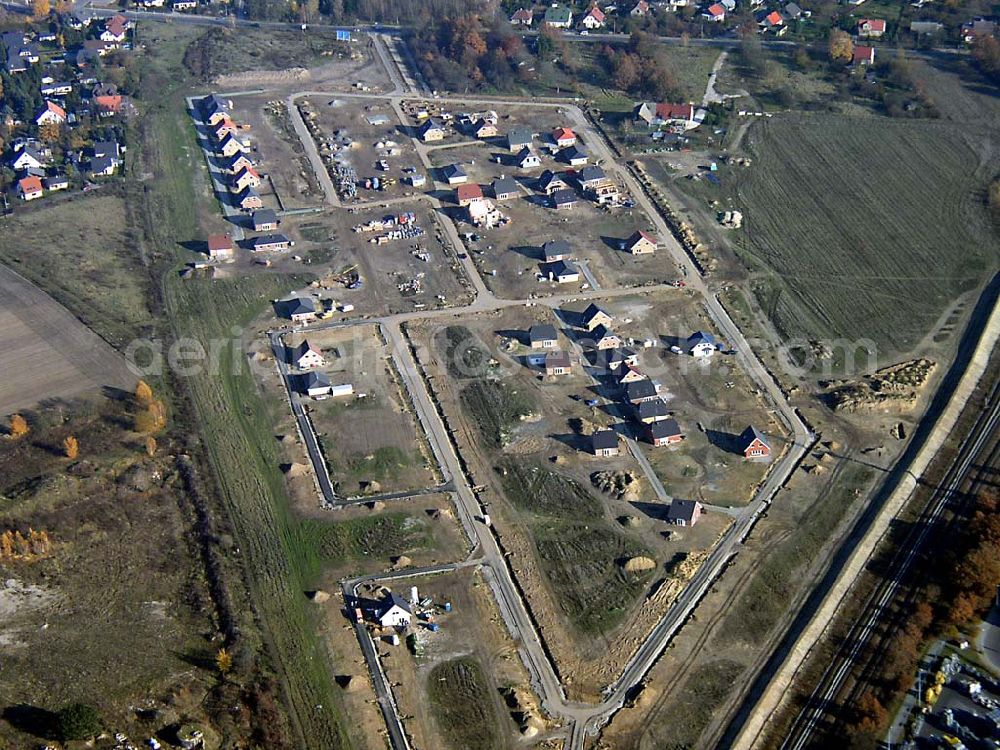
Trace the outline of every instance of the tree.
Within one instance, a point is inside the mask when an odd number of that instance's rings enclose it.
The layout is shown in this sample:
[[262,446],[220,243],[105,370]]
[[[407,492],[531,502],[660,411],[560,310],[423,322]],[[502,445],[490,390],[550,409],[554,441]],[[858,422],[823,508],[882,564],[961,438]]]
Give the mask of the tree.
[[232,669],[232,657],[224,647],[218,650],[215,661],[219,672],[224,676]]
[[66,457],[70,459],[74,459],[78,456],[79,450],[79,445],[77,439],[71,435],[64,439],[63,444],[63,449]]
[[143,380],[139,380],[135,388],[134,395],[136,402],[145,406],[148,406],[153,400],[153,392],[150,386]]
[[10,419],[10,436],[15,439],[20,438],[28,434],[30,429],[26,420],[19,414],[14,414]]
[[49,16],[51,9],[50,0],[32,0],[32,14],[35,19],[41,19],[46,18]]
[[57,122],[47,121],[38,126],[38,130],[39,138],[45,142],[52,143],[60,140],[62,133],[62,126]]
[[145,452],[151,457],[155,455],[157,447],[157,442],[155,438],[151,436],[148,436],[144,443]]
[[829,36],[828,43],[828,50],[831,60],[838,62],[850,62],[853,58],[853,41],[848,33],[839,29],[832,29]]
[[60,739],[64,741],[85,740],[90,740],[101,731],[101,719],[96,709],[88,704],[80,703],[73,703],[60,710],[56,717],[56,728]]
[[996,82],[1000,82],[1000,41],[990,35],[982,34],[976,34],[972,44],[972,56],[983,73],[990,77]]

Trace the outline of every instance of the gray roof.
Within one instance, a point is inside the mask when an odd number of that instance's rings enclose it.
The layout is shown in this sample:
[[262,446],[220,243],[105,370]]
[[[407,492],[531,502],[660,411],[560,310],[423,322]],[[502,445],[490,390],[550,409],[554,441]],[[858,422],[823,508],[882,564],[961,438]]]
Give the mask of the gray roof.
[[607,429],[594,432],[591,436],[591,443],[594,450],[618,448],[618,434],[613,430]]
[[578,199],[575,192],[569,189],[561,189],[553,192],[551,197],[554,204],[558,206],[559,205],[575,203]]
[[642,420],[654,418],[666,418],[669,413],[666,405],[661,398],[640,402],[636,407],[636,414],[638,419]]
[[538,179],[538,184],[543,189],[554,183],[566,184],[564,178],[560,173],[556,173],[550,170],[545,170]]
[[201,99],[199,105],[202,111],[207,114],[211,114],[215,112],[230,112],[228,102],[224,99],[213,93]]
[[309,297],[298,297],[287,300],[284,300],[278,303],[283,313],[286,317],[290,317],[295,314],[316,313],[316,308],[315,301]]
[[256,237],[251,240],[251,246],[255,248],[260,246],[274,244],[285,243],[289,243],[290,239],[284,234],[276,233],[278,234],[273,234],[263,235]]
[[425,133],[430,130],[435,129],[439,130],[443,130],[443,129],[440,123],[434,119],[430,117],[420,128],[420,132]]
[[511,147],[531,144],[533,137],[531,131],[523,127],[515,127],[508,132],[507,139]]
[[94,157],[110,157],[116,160],[120,155],[120,145],[114,140],[98,141],[93,142],[91,149]]
[[592,339],[596,342],[606,337],[613,337],[618,338],[615,333],[604,325],[600,325],[592,331],[591,334]]
[[409,602],[394,592],[390,592],[387,597],[384,598],[378,616],[382,616],[394,607],[398,607],[412,615],[412,611]]
[[587,182],[606,178],[606,175],[603,169],[599,166],[593,165],[589,165],[580,170],[578,174],[578,179],[582,182]]
[[612,364],[619,364],[632,357],[636,356],[634,351],[626,348],[616,348],[612,349],[597,350],[593,352],[594,364],[598,366],[607,367]]
[[676,420],[671,418],[654,422],[647,426],[650,435],[655,439],[660,439],[675,436],[679,436],[683,434],[681,429]]
[[693,520],[695,512],[698,507],[697,501],[680,499],[675,499],[671,501],[666,518],[670,521],[682,520],[687,524],[691,524]]
[[451,164],[444,167],[443,171],[446,177],[467,176],[467,174],[460,164]]
[[110,157],[104,156],[102,157],[97,157],[90,160],[90,167],[91,171],[97,173],[102,173],[112,168],[116,165],[116,160]]
[[495,180],[492,184],[493,191],[495,195],[510,193],[516,193],[519,191],[518,184],[513,178],[503,177]]
[[545,367],[567,367],[571,366],[572,362],[570,355],[566,352],[561,350],[549,352],[545,358]]
[[550,324],[534,324],[529,329],[529,341],[557,340],[558,335],[555,327]]
[[316,371],[312,371],[300,377],[299,382],[301,385],[301,390],[304,391],[315,388],[328,388],[332,386],[329,376],[322,372]]
[[645,379],[631,382],[625,385],[625,391],[626,399],[630,401],[654,397],[657,393],[655,385],[650,379],[646,378]]
[[543,255],[546,259],[558,256],[564,256],[569,255],[573,252],[570,245],[566,240],[560,239],[546,241],[542,247],[542,251]]
[[254,225],[269,224],[274,224],[278,223],[278,218],[276,212],[271,209],[262,209],[254,212],[253,211],[252,218]]
[[706,343],[714,346],[716,343],[714,336],[712,334],[702,331],[698,331],[689,336],[687,342],[688,350],[699,344]]
[[562,151],[563,156],[568,160],[571,160],[575,158],[589,158],[589,154],[582,144],[577,144],[567,148]]
[[517,155],[517,159],[519,163],[524,161],[526,159],[531,157],[538,158],[537,155],[528,147],[526,146],[520,150]]
[[802,15],[803,12],[801,7],[794,2],[790,2],[784,6],[783,11],[786,17],[797,18]]
[[745,448],[756,439],[762,442],[766,447],[770,448],[769,443],[765,436],[752,425],[750,425],[741,433],[739,441],[741,448]]
[[565,275],[575,274],[579,274],[579,269],[572,261],[564,260],[560,260],[553,263],[548,264],[547,271],[557,277]]
[[594,318],[597,315],[602,313],[611,317],[609,313],[595,303],[590,303],[581,315],[584,321],[588,322]]

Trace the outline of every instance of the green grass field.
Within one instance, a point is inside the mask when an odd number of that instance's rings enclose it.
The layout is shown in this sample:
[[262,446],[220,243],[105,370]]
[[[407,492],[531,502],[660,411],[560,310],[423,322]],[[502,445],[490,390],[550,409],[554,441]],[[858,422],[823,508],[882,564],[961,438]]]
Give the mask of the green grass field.
[[497,750],[505,746],[499,730],[500,719],[486,676],[480,663],[472,657],[465,656],[434,666],[427,679],[427,689],[435,719],[450,750]]
[[501,447],[507,442],[511,429],[517,425],[521,418],[532,413],[535,406],[533,396],[523,389],[514,389],[507,381],[486,379],[478,379],[463,388],[460,395],[463,407],[470,415],[479,427],[483,441],[490,446]]
[[996,263],[995,242],[977,195],[987,177],[978,170],[980,159],[956,127],[932,121],[895,121],[880,118],[793,114],[753,124],[744,143],[754,163],[751,168],[734,168],[722,174],[723,188],[746,217],[738,248],[754,274],[754,289],[763,308],[786,337],[872,339],[886,359],[914,348],[956,296],[974,289]]

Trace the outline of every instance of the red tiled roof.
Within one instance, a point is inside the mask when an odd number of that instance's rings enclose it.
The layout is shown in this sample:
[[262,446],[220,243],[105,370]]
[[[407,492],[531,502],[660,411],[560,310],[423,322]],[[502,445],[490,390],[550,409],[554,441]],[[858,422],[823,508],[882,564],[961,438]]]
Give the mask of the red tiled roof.
[[524,9],[523,8],[517,10],[512,16],[511,21],[520,21],[531,20],[533,16],[530,10]]
[[725,10],[724,6],[719,3],[716,3],[708,7],[707,11],[710,15],[714,16],[725,15]]
[[779,25],[783,23],[783,19],[781,15],[778,11],[773,11],[766,16],[766,20],[772,25]]
[[459,201],[466,200],[470,200],[483,197],[483,190],[479,184],[464,184],[457,187],[457,196]]
[[603,11],[599,7],[593,6],[586,15],[590,16],[599,22],[603,23],[606,17]]
[[66,119],[66,113],[64,109],[60,106],[50,101],[46,100],[44,109],[57,115],[63,119]]
[[22,193],[26,193],[41,192],[43,189],[41,179],[36,176],[28,176],[20,180],[18,184]]
[[873,31],[884,32],[886,28],[886,21],[879,19],[863,19],[858,22],[859,28],[866,27]]
[[553,131],[553,138],[556,142],[562,139],[573,139],[576,137],[574,133],[570,128],[560,127]]
[[689,119],[693,117],[694,111],[693,105],[688,104],[657,103],[656,108],[656,116],[661,119],[665,120],[676,119]]
[[122,105],[123,97],[120,95],[94,96],[94,102],[99,110],[116,113],[120,111]]
[[874,54],[874,48],[869,46],[855,45],[853,51],[853,61],[858,62],[862,61],[867,62],[873,60]]
[[228,234],[214,234],[208,236],[207,241],[208,247],[210,251],[230,250],[234,248],[231,239]]

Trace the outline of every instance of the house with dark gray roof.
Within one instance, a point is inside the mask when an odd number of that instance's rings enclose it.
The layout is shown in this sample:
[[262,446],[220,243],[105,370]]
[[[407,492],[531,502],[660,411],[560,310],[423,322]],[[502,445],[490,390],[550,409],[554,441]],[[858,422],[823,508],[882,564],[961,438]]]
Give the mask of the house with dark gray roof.
[[545,263],[552,263],[562,260],[570,259],[573,254],[572,248],[567,240],[559,239],[546,241],[542,246],[542,257]]
[[643,429],[646,439],[654,446],[662,446],[674,444],[683,440],[684,436],[676,420],[672,418],[655,421],[645,425]]
[[608,457],[620,455],[619,438],[616,432],[610,429],[595,431],[590,437],[590,443],[591,451],[595,456]]
[[532,348],[554,348],[558,342],[558,334],[556,328],[550,324],[535,324],[530,327],[528,333],[529,343]]
[[509,131],[506,137],[508,148],[510,153],[518,153],[524,148],[529,147],[533,141],[533,135],[531,131],[523,127],[515,127]]
[[654,382],[646,377],[632,382],[625,383],[624,387],[625,393],[625,400],[634,406],[645,401],[658,400],[658,392]]
[[702,512],[703,507],[698,501],[679,499],[674,499],[671,502],[667,515],[667,522],[679,526],[689,527],[696,524]]

